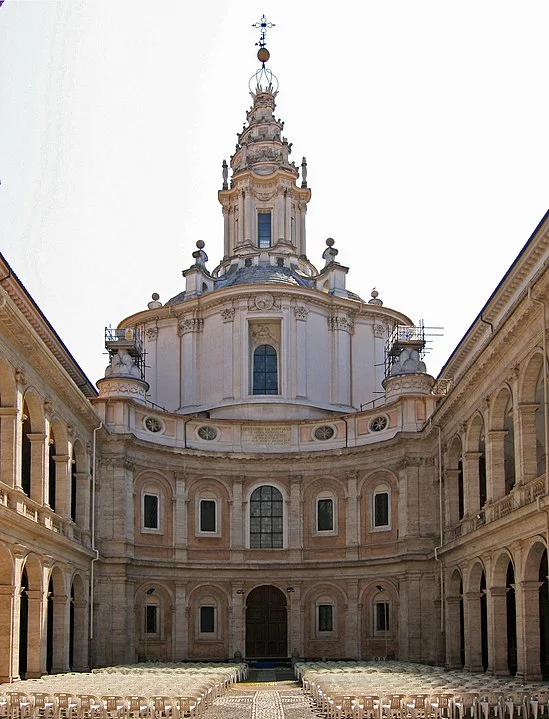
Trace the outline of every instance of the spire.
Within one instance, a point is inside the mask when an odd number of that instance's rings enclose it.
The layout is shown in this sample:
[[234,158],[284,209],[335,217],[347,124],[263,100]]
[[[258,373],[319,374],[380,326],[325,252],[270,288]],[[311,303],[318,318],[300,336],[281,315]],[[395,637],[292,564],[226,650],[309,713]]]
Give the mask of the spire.
[[251,26],[260,30],[257,54],[261,67],[250,77],[249,88],[253,103],[247,114],[243,129],[237,135],[238,142],[228,164],[224,160],[222,166],[222,188],[219,193],[219,200],[223,207],[225,222],[224,263],[234,257],[257,256],[256,262],[289,263],[289,256],[301,257],[306,255],[305,231],[305,214],[311,193],[307,186],[307,167],[305,157],[301,163],[302,182],[300,188],[297,183],[300,172],[290,157],[292,145],[283,134],[284,122],[275,116],[278,80],[267,65],[271,55],[266,46],[266,32],[275,25],[264,16]]

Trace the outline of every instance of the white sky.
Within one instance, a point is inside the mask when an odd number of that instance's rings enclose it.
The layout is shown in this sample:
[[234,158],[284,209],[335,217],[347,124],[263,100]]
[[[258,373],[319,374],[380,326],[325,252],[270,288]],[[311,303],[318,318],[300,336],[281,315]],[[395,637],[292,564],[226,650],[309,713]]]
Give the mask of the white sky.
[[435,376],[549,207],[548,56],[549,3],[545,0],[341,0],[336,3],[278,0],[212,0],[196,4],[182,0],[6,0],[0,10],[0,249],[92,381],[104,375],[103,327],[144,308],[155,290],[164,302],[185,288],[181,270],[191,265],[196,239],[205,240],[211,271],[222,256],[222,214],[217,199],[223,158],[229,160],[250,103],[248,80],[259,66],[255,56],[258,32],[250,26],[264,13],[277,26],[268,32],[271,66],[281,82],[276,112],[284,121],[296,165],[305,154],[312,197],[307,222],[309,259],[319,267],[326,237],[335,237],[339,262],[350,267],[347,287],[367,299],[374,285],[386,305],[445,330],[426,359],[428,370]]

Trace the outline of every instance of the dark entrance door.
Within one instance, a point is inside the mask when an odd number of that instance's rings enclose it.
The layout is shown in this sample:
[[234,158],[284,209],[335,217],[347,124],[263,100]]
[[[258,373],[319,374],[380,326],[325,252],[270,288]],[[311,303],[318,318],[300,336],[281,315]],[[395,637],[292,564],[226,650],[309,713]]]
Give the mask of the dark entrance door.
[[246,657],[287,657],[287,613],[286,598],[282,591],[270,585],[263,585],[253,590],[248,597],[246,612]]

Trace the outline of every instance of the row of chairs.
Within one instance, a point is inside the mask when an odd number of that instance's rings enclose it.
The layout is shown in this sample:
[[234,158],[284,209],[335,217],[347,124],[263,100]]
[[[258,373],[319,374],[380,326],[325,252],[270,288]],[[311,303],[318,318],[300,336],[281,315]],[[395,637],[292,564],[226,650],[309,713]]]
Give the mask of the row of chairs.
[[440,694],[413,694],[365,695],[344,693],[319,684],[308,684],[304,682],[304,691],[310,691],[312,702],[321,713],[329,719],[541,719],[549,716],[549,692],[541,691],[534,694],[523,692],[479,693],[467,692],[459,694],[444,693]]
[[0,718],[5,719],[184,719],[188,717],[196,719],[213,703],[214,694],[210,689],[199,693],[195,693],[191,696],[151,696],[131,695],[127,696],[111,695],[98,696],[91,694],[77,694],[58,692],[51,694],[43,692],[27,692],[9,691],[0,695]]

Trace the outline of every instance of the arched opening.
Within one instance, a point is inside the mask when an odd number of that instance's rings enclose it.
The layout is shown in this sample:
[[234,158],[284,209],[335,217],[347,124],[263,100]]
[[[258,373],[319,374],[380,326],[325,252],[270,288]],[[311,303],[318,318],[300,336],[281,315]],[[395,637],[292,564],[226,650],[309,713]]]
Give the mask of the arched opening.
[[25,569],[22,571],[20,594],[19,615],[19,675],[21,679],[26,679],[28,660],[28,625],[29,613],[28,598],[29,586],[27,573]]
[[483,670],[486,672],[488,668],[488,621],[487,602],[486,577],[484,570],[481,575],[480,584],[480,591],[481,595],[480,600],[480,619],[481,641],[481,658]]
[[253,355],[253,375],[252,394],[257,395],[275,395],[279,394],[278,387],[278,371],[277,354],[276,350],[272,345],[266,344],[262,344],[255,348]]
[[276,487],[265,485],[255,489],[250,498],[250,548],[283,548],[283,498],[281,493]]
[[548,563],[547,550],[544,550],[540,561],[539,570],[539,580],[540,584],[539,591],[539,618],[540,640],[540,668],[543,679],[545,680],[549,679],[549,597],[548,574]]
[[457,478],[458,484],[458,514],[460,521],[464,516],[464,489],[463,466],[463,461],[461,456],[458,462],[458,474]]
[[31,441],[28,436],[32,432],[29,411],[26,403],[23,403],[22,426],[21,449],[22,449],[21,460],[21,487],[26,494],[30,497],[31,489]]
[[545,461],[547,449],[546,446],[546,438],[544,412],[544,400],[543,371],[540,371],[536,387],[535,401],[537,406],[535,414],[536,451],[536,457],[537,475],[540,476],[545,472]]
[[478,466],[479,482],[479,500],[480,508],[483,507],[487,500],[487,486],[486,463],[486,453],[484,429],[483,427],[479,440],[478,452],[479,452]]
[[53,665],[53,639],[54,617],[53,597],[54,593],[54,589],[53,580],[50,578],[48,586],[46,616],[46,637],[47,641],[46,650],[46,669],[47,673],[51,673]]
[[75,638],[74,634],[75,628],[75,597],[74,584],[72,584],[70,593],[69,616],[69,668],[73,669],[74,665],[74,644]]
[[77,465],[75,456],[73,451],[73,456],[71,460],[70,467],[71,476],[70,477],[70,516],[72,521],[76,523],[77,511]]
[[459,594],[459,627],[460,649],[460,665],[462,668],[465,664],[465,628],[464,613],[463,590],[463,583],[460,577]]
[[513,407],[511,394],[509,394],[508,400],[505,412],[503,428],[505,430],[504,447],[504,461],[505,483],[505,494],[509,494],[515,483],[515,457]]
[[276,657],[280,658],[287,657],[287,604],[285,595],[281,590],[271,585],[262,585],[253,590],[248,596],[246,608],[246,657]]
[[515,582],[515,578],[513,564],[509,560],[506,576],[506,598],[507,620],[507,663],[510,674],[515,675],[517,671],[517,643],[516,620],[516,605],[515,590],[514,586]]

